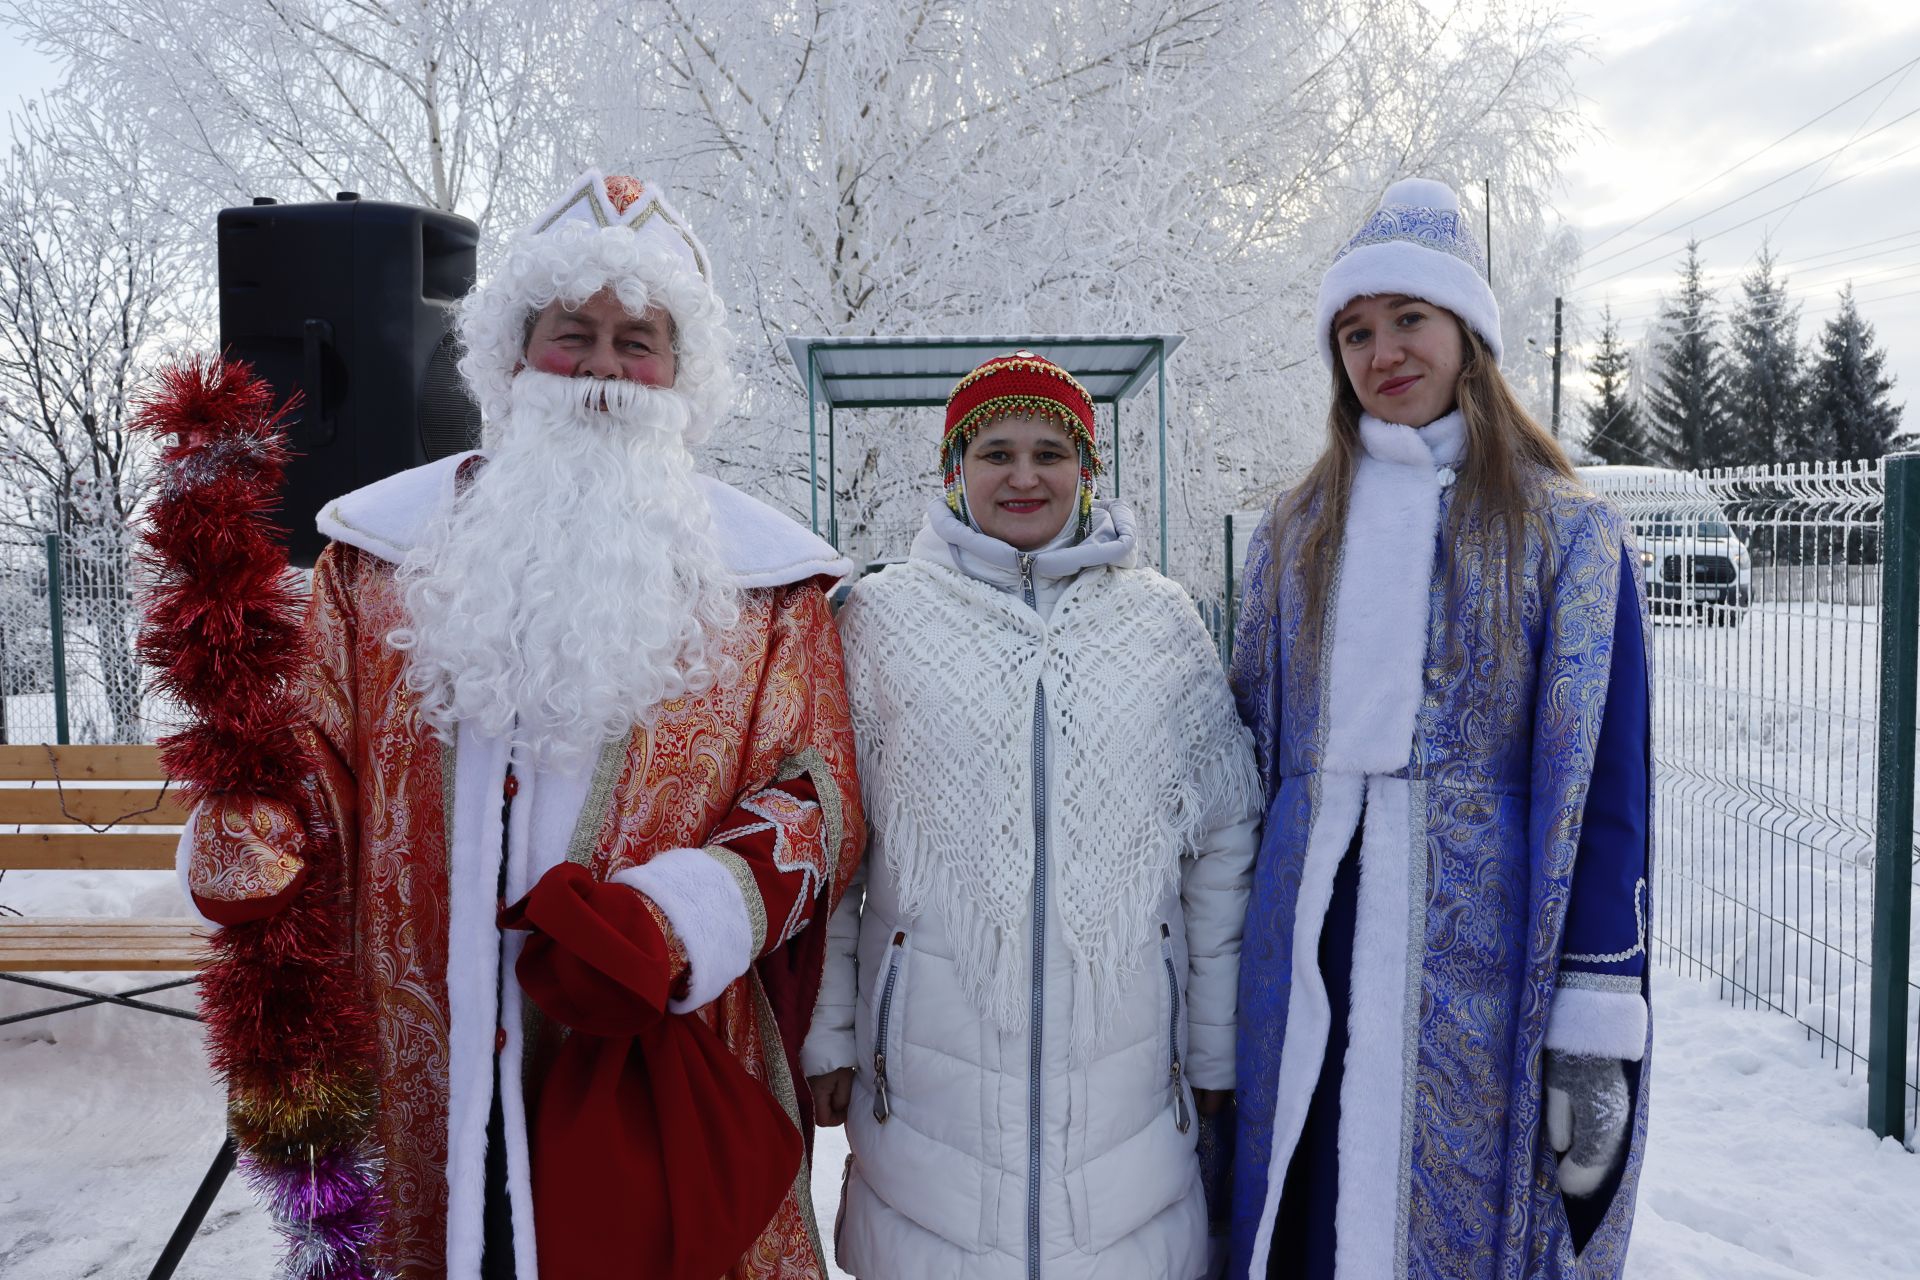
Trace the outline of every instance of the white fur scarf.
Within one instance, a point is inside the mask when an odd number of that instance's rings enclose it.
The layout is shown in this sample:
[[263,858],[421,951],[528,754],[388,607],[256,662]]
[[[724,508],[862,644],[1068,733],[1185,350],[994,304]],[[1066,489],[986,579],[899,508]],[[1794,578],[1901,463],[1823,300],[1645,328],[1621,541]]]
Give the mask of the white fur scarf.
[[1462,455],[1465,425],[1457,411],[1419,430],[1363,416],[1359,425],[1365,452],[1359,460],[1350,495],[1334,609],[1335,640],[1330,658],[1330,715],[1322,768],[1329,773],[1391,773],[1407,765],[1416,715],[1422,693],[1429,589],[1433,572],[1441,489]]
[[1316,959],[1334,878],[1364,811],[1347,1049],[1341,1079],[1335,1276],[1339,1280],[1405,1274],[1406,1160],[1402,1151],[1412,1083],[1406,1066],[1419,997],[1419,970],[1409,951],[1424,924],[1423,790],[1400,774],[1409,765],[1421,699],[1441,496],[1464,452],[1465,425],[1457,411],[1419,430],[1363,416],[1360,427],[1365,452],[1358,462],[1346,515],[1333,613],[1319,800],[1307,845],[1293,932],[1293,984],[1279,1076],[1265,1214],[1254,1244],[1253,1274],[1264,1274],[1279,1195],[1319,1074],[1330,1028],[1329,998]]
[[874,836],[873,863],[884,865],[909,916],[944,916],[962,986],[977,1012],[1009,1035],[1025,1030],[1030,1004],[1030,935],[1035,857],[1033,758],[1036,681],[1046,684],[1050,902],[1073,967],[1072,1049],[1084,1058],[1135,976],[1160,896],[1176,883],[1180,857],[1194,851],[1214,814],[1257,809],[1258,786],[1249,746],[1209,641],[1184,591],[1151,571],[1095,568],[1081,572],[1045,622],[1018,600],[959,573],[917,559],[862,582],[840,617],[863,790]]

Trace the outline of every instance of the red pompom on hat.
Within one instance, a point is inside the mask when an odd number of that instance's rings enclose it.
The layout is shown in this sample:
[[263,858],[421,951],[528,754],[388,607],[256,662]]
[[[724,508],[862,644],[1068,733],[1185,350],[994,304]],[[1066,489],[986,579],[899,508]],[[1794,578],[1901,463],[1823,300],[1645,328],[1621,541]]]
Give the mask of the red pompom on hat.
[[1061,421],[1082,447],[1096,472],[1100,467],[1094,436],[1094,402],[1084,386],[1062,367],[1025,349],[988,360],[960,379],[948,397],[941,453],[943,463],[985,423],[1003,417],[1029,415]]

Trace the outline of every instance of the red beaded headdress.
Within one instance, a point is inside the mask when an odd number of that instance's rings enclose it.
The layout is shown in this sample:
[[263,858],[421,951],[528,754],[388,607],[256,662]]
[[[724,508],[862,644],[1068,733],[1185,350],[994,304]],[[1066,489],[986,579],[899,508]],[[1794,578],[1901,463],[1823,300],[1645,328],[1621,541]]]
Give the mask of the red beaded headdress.
[[941,463],[948,506],[961,520],[972,523],[964,499],[961,462],[966,445],[986,423],[1005,417],[1032,416],[1058,421],[1080,447],[1081,481],[1078,508],[1082,533],[1091,515],[1095,475],[1102,469],[1094,437],[1094,405],[1088,390],[1063,367],[1025,349],[985,361],[958,381],[947,400],[945,428],[941,444]]
[[1093,400],[1083,385],[1062,367],[1030,351],[1023,350],[987,360],[959,380],[947,398],[946,425],[941,447],[943,457],[954,444],[969,441],[983,423],[1003,417],[1029,415],[1058,419],[1092,456],[1095,470],[1100,468],[1095,444]]

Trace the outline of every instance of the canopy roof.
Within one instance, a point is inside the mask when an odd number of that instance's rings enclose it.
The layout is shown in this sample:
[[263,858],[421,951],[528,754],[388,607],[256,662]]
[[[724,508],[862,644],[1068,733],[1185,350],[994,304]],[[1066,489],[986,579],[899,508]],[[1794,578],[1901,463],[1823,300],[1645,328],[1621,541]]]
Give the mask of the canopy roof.
[[1171,356],[1184,341],[1184,335],[1058,335],[911,337],[787,337],[785,346],[805,384],[811,355],[817,401],[836,409],[944,406],[955,381],[988,358],[1024,348],[1057,363],[1080,380],[1097,403],[1118,403],[1141,390],[1154,370],[1157,355]]

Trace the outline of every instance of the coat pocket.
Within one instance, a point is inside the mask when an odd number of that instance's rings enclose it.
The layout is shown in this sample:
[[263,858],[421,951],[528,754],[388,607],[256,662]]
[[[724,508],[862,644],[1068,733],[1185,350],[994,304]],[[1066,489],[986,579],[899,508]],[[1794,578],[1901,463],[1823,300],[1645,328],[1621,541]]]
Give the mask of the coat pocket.
[[891,1115],[892,1090],[898,1085],[899,1054],[895,1051],[894,1002],[907,956],[908,936],[905,930],[895,932],[887,950],[885,963],[876,993],[872,1063],[873,1097],[873,1117],[878,1124],[885,1124]]

